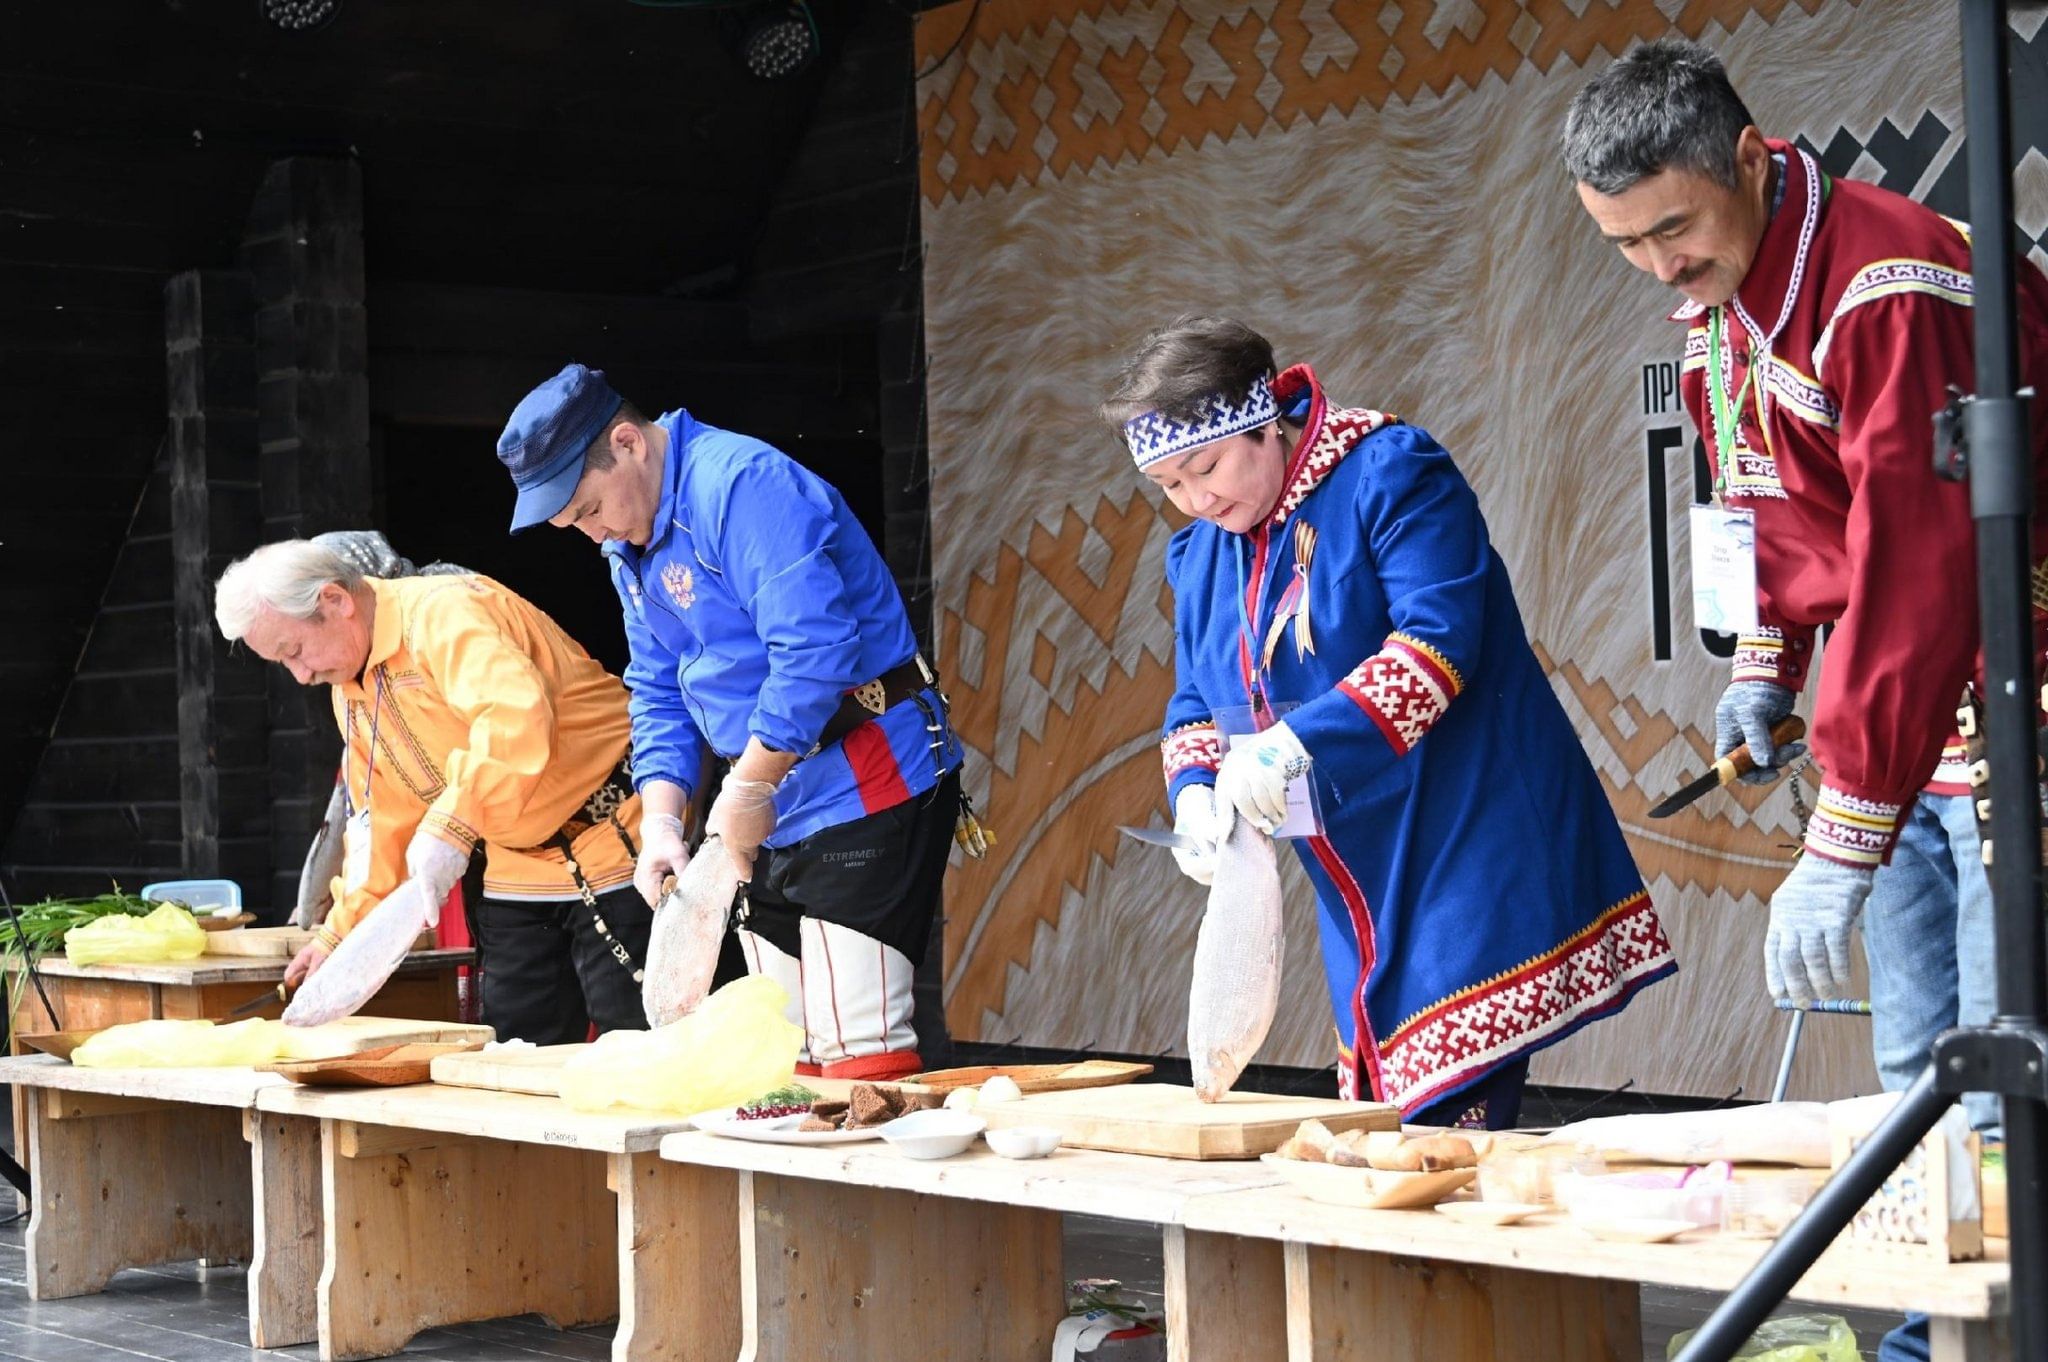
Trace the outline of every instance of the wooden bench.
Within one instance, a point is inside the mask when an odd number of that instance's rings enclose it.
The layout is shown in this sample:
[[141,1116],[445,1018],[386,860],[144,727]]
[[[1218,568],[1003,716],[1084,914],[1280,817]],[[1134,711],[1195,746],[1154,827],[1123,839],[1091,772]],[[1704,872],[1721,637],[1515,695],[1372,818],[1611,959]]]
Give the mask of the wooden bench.
[[1161,1226],[1170,1354],[1177,1362],[1261,1356],[1240,1346],[1265,1328],[1284,1350],[1280,1245],[1188,1229],[1188,1209],[1218,1196],[1256,1196],[1279,1181],[1258,1162],[1198,1162],[1065,1149],[1042,1161],[1006,1161],[979,1144],[967,1154],[938,1162],[907,1159],[878,1141],[806,1148],[763,1144],[689,1132],[662,1140],[662,1158],[738,1175],[742,1362],[800,1358],[890,1358],[927,1350],[935,1356],[1040,1362],[1050,1353],[1052,1331],[1066,1311],[1060,1216],[1081,1213]]
[[257,1099],[259,1120],[298,1129],[284,1138],[312,1155],[299,1166],[295,1194],[319,1201],[325,1233],[316,1278],[306,1283],[308,1300],[316,1299],[320,1356],[330,1362],[395,1354],[419,1331],[438,1326],[533,1312],[564,1328],[619,1318],[612,1354],[619,1361],[731,1362],[740,1349],[739,1180],[726,1170],[664,1162],[656,1147],[688,1122],[648,1113],[585,1114],[544,1096],[425,1085],[383,1089],[264,1087]]
[[262,1349],[309,1342],[316,1334],[310,1294],[321,1239],[318,1198],[303,1195],[304,1174],[318,1167],[298,1133],[253,1119],[259,1093],[289,1086],[285,1079],[244,1068],[125,1070],[78,1068],[47,1055],[0,1059],[0,1077],[22,1098],[31,1194],[26,1242],[28,1293],[36,1300],[98,1293],[118,1270],[193,1259],[246,1261],[251,1344]]
[[[1188,1206],[1184,1221],[1189,1230],[1283,1245],[1286,1352],[1242,1355],[1319,1362],[1355,1356],[1360,1338],[1371,1338],[1376,1362],[1506,1362],[1510,1359],[1567,1358],[1577,1362],[1635,1362],[1641,1356],[1638,1287],[1645,1283],[1725,1292],[1737,1284],[1769,1244],[1703,1231],[1666,1244],[1618,1244],[1596,1240],[1554,1213],[1511,1227],[1474,1226],[1431,1212],[1354,1210],[1318,1203],[1286,1187],[1258,1194],[1205,1197]],[[1930,1313],[1935,1362],[1986,1362],[2006,1358],[2009,1271],[2005,1262],[1943,1263],[1839,1243],[1801,1280],[1792,1298],[1814,1304]]]

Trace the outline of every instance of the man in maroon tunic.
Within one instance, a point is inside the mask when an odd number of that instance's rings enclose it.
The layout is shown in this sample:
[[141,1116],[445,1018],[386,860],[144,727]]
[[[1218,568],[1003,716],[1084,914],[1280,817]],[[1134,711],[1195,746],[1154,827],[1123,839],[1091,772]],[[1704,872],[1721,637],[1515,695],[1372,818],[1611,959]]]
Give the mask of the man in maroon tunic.
[[[1746,742],[1766,769],[1798,754],[1771,746],[1770,725],[1789,714],[1814,662],[1816,627],[1834,623],[1813,709],[1812,747],[1826,776],[1800,859],[1772,898],[1765,971],[1772,994],[1800,1001],[1843,995],[1849,981],[1849,934],[1864,906],[1880,1064],[1890,1087],[1922,1069],[1934,1033],[1958,1019],[1986,1020],[1992,1004],[1988,891],[1969,800],[1943,762],[1958,697],[1980,669],[1974,538],[1966,488],[1934,473],[1931,417],[1974,380],[1969,229],[1891,191],[1826,175],[1808,153],[1760,133],[1716,58],[1699,45],[1671,39],[1642,46],[1597,75],[1573,100],[1562,138],[1564,162],[1596,227],[1629,261],[1685,295],[1673,318],[1687,324],[1681,391],[1713,463],[1719,507],[1752,518],[1756,613],[1741,629],[1731,682],[1716,708],[1717,751]],[[2048,278],[2024,261],[2018,272],[2024,383],[2048,393]],[[2048,419],[2033,413],[2037,494],[2048,504]],[[1946,940],[1925,906],[1946,893]]]

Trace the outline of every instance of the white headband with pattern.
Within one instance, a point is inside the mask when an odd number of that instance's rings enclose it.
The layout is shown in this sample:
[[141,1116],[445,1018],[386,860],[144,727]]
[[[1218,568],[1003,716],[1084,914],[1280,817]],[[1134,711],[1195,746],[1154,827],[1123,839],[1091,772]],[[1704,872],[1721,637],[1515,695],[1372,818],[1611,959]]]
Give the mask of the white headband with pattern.
[[1175,420],[1159,412],[1149,412],[1125,422],[1122,430],[1137,467],[1141,470],[1162,459],[1178,455],[1215,441],[1252,430],[1278,418],[1279,412],[1268,377],[1257,378],[1240,401],[1214,392],[1199,400],[1197,419],[1191,422]]

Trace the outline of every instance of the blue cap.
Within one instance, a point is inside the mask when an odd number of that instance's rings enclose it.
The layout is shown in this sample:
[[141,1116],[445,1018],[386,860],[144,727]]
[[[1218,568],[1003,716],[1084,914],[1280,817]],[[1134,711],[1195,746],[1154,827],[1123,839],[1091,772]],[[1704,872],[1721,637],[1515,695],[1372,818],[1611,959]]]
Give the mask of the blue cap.
[[623,399],[607,382],[603,373],[573,362],[528,393],[514,409],[498,442],[497,454],[510,473],[518,493],[510,531],[515,533],[550,520],[567,506],[582,475],[585,453],[622,405]]

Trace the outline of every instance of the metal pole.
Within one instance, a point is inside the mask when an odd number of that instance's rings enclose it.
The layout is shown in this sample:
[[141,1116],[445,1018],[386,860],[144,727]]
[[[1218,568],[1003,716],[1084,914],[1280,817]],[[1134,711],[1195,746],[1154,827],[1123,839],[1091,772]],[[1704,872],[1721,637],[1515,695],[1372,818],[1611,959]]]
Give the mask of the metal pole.
[[[2007,10],[2005,0],[1962,0],[1961,31],[1971,217],[1976,365],[1975,399],[1965,409],[1971,512],[1977,528],[1979,592],[1986,682],[1985,721],[1991,801],[1989,878],[1993,890],[1998,1003],[1993,1030],[2039,1027],[2048,1008],[2048,955],[2044,955],[2036,737],[2038,680],[2035,676],[2031,587],[2034,470],[2026,399],[2019,396]],[[2036,1288],[2048,1270],[2048,1198],[2044,1198],[2048,1129],[2037,1090],[2036,1098],[2004,1096],[2013,1281],[2035,1285],[2012,1291],[2014,1357],[2048,1360],[2048,1293]]]
[[1806,1015],[1803,1011],[1794,1010],[1791,1014],[1790,1026],[1770,1099],[1773,1103],[1783,1101],[1787,1092]]

